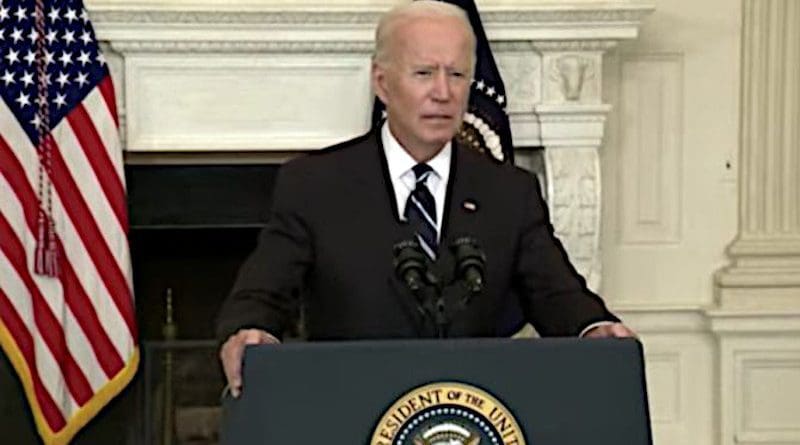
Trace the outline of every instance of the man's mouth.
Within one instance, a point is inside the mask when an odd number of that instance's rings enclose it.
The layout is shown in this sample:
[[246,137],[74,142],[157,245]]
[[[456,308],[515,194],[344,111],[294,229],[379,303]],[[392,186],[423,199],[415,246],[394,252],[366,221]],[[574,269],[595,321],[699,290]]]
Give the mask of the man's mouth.
[[431,121],[448,121],[453,119],[452,115],[448,114],[439,114],[434,113],[430,114],[426,114],[422,115],[423,119]]

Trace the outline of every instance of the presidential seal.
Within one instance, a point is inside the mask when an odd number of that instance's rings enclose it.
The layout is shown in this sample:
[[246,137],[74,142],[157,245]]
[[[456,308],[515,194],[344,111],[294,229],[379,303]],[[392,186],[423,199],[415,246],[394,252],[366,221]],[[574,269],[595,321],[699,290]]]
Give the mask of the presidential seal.
[[466,384],[453,382],[442,382],[429,384],[412,390],[397,400],[382,417],[376,427],[369,445],[526,445],[523,432],[509,410],[498,400],[490,394],[480,389]]

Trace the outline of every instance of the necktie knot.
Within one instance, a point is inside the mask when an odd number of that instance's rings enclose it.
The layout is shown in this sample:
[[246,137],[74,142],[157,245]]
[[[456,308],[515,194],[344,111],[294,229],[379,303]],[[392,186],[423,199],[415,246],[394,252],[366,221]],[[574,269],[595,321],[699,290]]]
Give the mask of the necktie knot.
[[415,179],[416,183],[425,183],[429,175],[433,171],[430,166],[424,163],[420,163],[416,165],[412,168],[415,175]]

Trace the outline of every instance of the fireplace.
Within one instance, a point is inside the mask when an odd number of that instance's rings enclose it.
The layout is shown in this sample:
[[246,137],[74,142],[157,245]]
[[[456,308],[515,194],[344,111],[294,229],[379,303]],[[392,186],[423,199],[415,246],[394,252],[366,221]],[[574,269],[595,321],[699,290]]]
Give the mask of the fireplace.
[[257,235],[267,218],[273,183],[279,166],[274,164],[256,165],[127,165],[126,172],[128,184],[131,227],[130,243],[141,334],[143,339],[159,338],[165,318],[165,299],[167,291],[171,289],[174,320],[178,327],[177,339],[213,339],[213,318],[229,289],[239,264],[255,245]]

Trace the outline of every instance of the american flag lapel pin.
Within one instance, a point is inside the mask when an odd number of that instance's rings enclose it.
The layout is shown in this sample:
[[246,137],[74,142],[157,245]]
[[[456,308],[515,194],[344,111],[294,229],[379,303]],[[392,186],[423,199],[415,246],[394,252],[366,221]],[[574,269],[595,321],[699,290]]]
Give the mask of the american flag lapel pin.
[[477,204],[474,200],[470,199],[467,199],[463,201],[462,205],[465,211],[471,213],[473,213],[477,211]]

